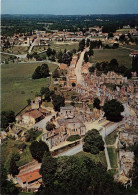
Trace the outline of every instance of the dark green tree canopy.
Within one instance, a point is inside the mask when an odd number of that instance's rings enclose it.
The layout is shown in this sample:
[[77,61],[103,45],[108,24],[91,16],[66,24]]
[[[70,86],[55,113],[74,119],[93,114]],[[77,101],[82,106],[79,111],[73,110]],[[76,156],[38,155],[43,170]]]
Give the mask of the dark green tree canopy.
[[104,142],[101,135],[99,133],[96,129],[91,129],[93,130],[89,130],[86,134],[84,140],[83,150],[86,152],[89,152],[93,154],[98,154],[99,152],[104,150]]
[[100,102],[99,98],[95,98],[94,100],[93,107],[98,108],[96,109],[100,109],[100,107],[101,109]]
[[14,112],[10,110],[11,111],[2,111],[1,114],[1,128],[6,128],[9,124],[10,123],[14,122],[15,120],[15,113]]
[[60,107],[64,107],[65,105],[65,98],[59,95],[53,95],[52,97],[52,101],[54,108],[55,111],[60,111]]
[[40,171],[41,176],[42,174],[43,185],[39,189],[37,193],[37,195],[46,195],[44,194],[53,195],[57,194],[60,195],[75,195],[94,194],[99,195],[103,194],[110,195],[110,194],[117,195],[115,194],[123,195],[124,192],[125,194],[125,188],[120,184],[114,181],[113,177],[106,171],[106,169],[101,163],[97,164],[88,157],[84,156],[65,156],[63,157],[53,158],[44,154],[44,159],[43,157],[42,165]]
[[47,78],[49,75],[49,69],[47,64],[42,64],[42,65],[37,67],[34,72],[32,76],[32,79],[34,79]]
[[48,145],[44,142],[40,140],[39,142],[37,141],[33,141],[30,146],[30,151],[32,155],[32,157],[38,161],[38,162],[42,162],[43,157],[44,153],[49,151],[49,149]]
[[108,120],[116,122],[121,121],[122,119],[121,113],[124,111],[124,107],[121,102],[120,102],[115,99],[111,99],[113,100],[106,101],[103,107],[103,111],[105,112],[105,116],[107,119]]
[[46,128],[49,132],[50,131],[56,128],[55,124],[54,124],[50,122],[48,122],[46,126]]

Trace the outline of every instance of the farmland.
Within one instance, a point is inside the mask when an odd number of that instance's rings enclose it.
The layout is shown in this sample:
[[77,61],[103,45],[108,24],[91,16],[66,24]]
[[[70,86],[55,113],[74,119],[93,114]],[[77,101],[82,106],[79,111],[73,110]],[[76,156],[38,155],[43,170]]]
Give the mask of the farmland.
[[[1,108],[2,106],[2,110],[12,110],[16,113],[17,113],[27,104],[26,100],[30,98],[31,99],[35,98],[35,94],[40,92],[41,87],[45,87],[48,86],[49,82],[49,78],[38,79],[36,80],[32,80],[31,76],[37,66],[43,64],[41,63],[19,63],[21,64],[13,63],[15,64],[12,63],[8,64],[3,64],[1,67],[1,87],[2,95],[1,99],[2,103]],[[57,65],[50,63],[48,63],[50,71],[52,72],[56,69]]]
[[116,49],[108,49],[98,50],[94,50],[94,56],[90,58],[90,62],[93,63],[105,61],[110,61],[112,59],[117,59],[117,61],[118,61],[120,65],[124,65],[128,68],[131,68],[131,63],[132,59],[129,55],[131,52],[128,50],[120,48]]

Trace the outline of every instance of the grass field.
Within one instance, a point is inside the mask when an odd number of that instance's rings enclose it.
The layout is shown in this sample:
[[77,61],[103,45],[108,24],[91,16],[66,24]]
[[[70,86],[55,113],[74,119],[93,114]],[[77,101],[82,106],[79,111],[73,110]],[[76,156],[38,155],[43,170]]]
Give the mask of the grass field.
[[[138,45],[125,45],[123,46],[131,49],[138,50]],[[132,50],[132,52],[133,52],[133,51]]]
[[[66,48],[67,52],[69,50],[75,49],[78,49],[78,42],[76,42],[70,43],[72,42],[67,43],[61,42],[62,43],[58,42],[60,43],[56,42],[50,42],[50,47],[51,49],[55,49],[56,51],[57,52],[61,50],[63,52]],[[35,46],[32,51],[32,53],[36,52],[40,52],[48,48],[48,46]]]
[[120,48],[117,49],[108,49],[98,50],[94,50],[94,57],[92,57],[90,58],[90,62],[93,63],[105,61],[111,61],[109,60],[116,58],[120,65],[124,65],[129,68],[131,68],[132,59],[129,55],[131,52],[128,50]]
[[[40,92],[41,87],[45,87],[48,86],[49,82],[49,78],[40,79],[34,80],[30,79],[34,71],[37,66],[43,64],[41,63],[32,63],[14,64],[10,63],[12,64],[3,64],[1,67],[1,93],[2,91],[1,100],[1,110],[12,110],[16,112],[14,113],[18,113],[27,103],[26,101],[28,98],[33,99],[35,96],[35,94]],[[57,65],[50,63],[48,63],[50,71],[53,72],[57,66]]]
[[[5,167],[8,169],[10,161],[10,160],[12,153],[19,153],[18,145],[24,142],[19,141],[11,140],[13,139],[8,139],[7,141],[2,144],[1,149],[2,159],[2,163],[4,163]],[[21,166],[29,162],[33,159],[30,152],[29,147],[30,143],[26,143],[27,146],[26,149],[25,148],[22,154],[20,154],[20,159],[17,163],[18,166]]]
[[84,151],[80,152],[77,154],[75,155],[78,156],[86,156],[90,158],[97,163],[100,162],[105,166],[107,166],[105,155],[105,152],[103,151],[96,155],[90,153],[82,152]]
[[117,152],[115,148],[109,147],[107,148],[108,152],[111,165],[112,168],[117,168],[118,167],[117,164]]
[[106,144],[109,145],[113,145],[115,143],[117,136],[117,131],[115,131],[113,132],[105,138]]
[[24,46],[15,46],[4,50],[3,52],[11,53],[16,54],[26,54],[28,50],[28,47]]

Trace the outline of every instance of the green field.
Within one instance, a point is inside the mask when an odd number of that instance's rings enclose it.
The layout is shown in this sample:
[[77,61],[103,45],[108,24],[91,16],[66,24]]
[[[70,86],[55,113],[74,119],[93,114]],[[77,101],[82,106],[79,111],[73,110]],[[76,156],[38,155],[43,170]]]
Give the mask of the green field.
[[[78,42],[75,42],[71,43],[72,42],[67,43],[61,42],[62,43],[54,42],[50,42],[50,46],[49,46],[51,49],[55,49],[57,53],[58,52],[61,50],[63,52],[66,48],[67,52],[69,50],[75,49],[78,49]],[[40,52],[48,48],[48,46],[39,46],[35,46],[32,51],[32,53],[36,52]]]
[[[138,45],[125,45],[123,46],[134,50],[138,50]],[[131,52],[133,52],[132,50]]]
[[115,143],[117,136],[117,131],[115,131],[113,132],[105,138],[106,144],[109,145],[113,145]]
[[117,152],[115,148],[109,147],[107,148],[108,152],[111,165],[112,168],[117,168],[118,167],[117,162]]
[[[3,143],[1,149],[2,159],[2,163],[4,163],[6,169],[7,168],[8,170],[10,160],[12,153],[19,153],[18,145],[19,145],[24,142],[19,141],[11,140],[13,139],[9,139]],[[33,158],[32,158],[29,148],[30,143],[26,143],[27,146],[26,149],[25,148],[22,154],[20,154],[20,159],[17,163],[18,166],[21,166],[31,161],[32,161]]]
[[81,151],[83,152],[79,152],[79,153],[75,155],[78,156],[86,156],[90,158],[97,163],[100,162],[105,166],[107,166],[105,155],[105,153],[106,152],[102,151],[98,154],[94,155],[95,154],[88,153]]
[[26,54],[28,51],[28,47],[26,46],[15,46],[4,50],[3,52],[17,54]]
[[[34,71],[37,66],[43,64],[41,63],[23,63],[19,64],[13,63],[15,64],[10,63],[12,64],[3,64],[1,67],[1,93],[2,91],[1,100],[1,109],[4,110],[12,110],[16,112],[14,113],[18,113],[27,103],[26,100],[29,98],[33,99],[35,96],[35,94],[40,92],[41,87],[45,87],[48,86],[49,82],[49,78],[40,79],[34,80],[30,79]],[[57,65],[50,63],[48,63],[50,71],[53,72],[57,66]]]
[[108,49],[98,50],[94,50],[94,57],[92,57],[90,58],[90,62],[93,63],[105,61],[111,61],[109,60],[116,58],[120,65],[124,65],[129,68],[131,68],[132,59],[129,55],[131,52],[130,51],[126,49],[119,48],[117,49]]

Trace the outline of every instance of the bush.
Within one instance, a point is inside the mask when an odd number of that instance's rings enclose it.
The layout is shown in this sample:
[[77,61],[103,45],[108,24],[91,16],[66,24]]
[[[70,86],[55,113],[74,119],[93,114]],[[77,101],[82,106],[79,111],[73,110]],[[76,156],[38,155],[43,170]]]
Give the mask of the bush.
[[68,137],[67,140],[68,141],[72,141],[70,142],[75,141],[82,138],[81,137],[80,135],[72,135]]

